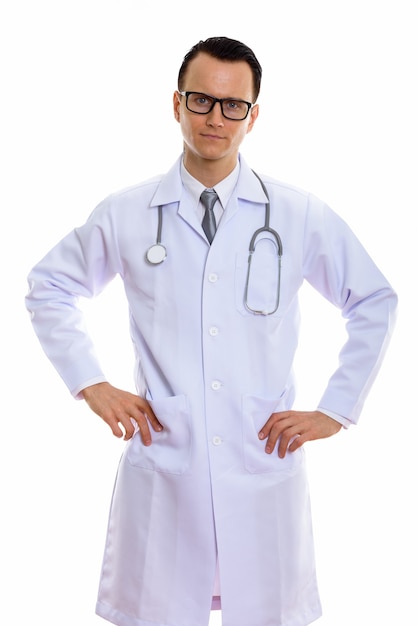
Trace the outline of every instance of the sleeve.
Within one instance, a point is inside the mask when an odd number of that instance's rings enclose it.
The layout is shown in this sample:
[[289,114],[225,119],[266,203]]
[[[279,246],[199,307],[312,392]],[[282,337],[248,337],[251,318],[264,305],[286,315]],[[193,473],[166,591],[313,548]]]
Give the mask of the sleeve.
[[340,310],[346,322],[347,340],[339,353],[339,365],[331,377],[319,403],[319,409],[328,414],[340,416],[339,420],[344,426],[357,422],[367,396],[379,370],[393,330],[396,317],[397,295],[354,234],[342,219],[315,197],[310,196],[306,224],[304,246],[304,276],[309,283]]
[[93,344],[88,334],[80,304],[80,298],[90,298],[100,293],[105,286],[120,270],[120,264],[113,220],[110,208],[111,202],[110,197],[97,207],[84,226],[75,229],[60,241],[31,271],[28,277],[29,289],[25,302],[35,331],[44,351],[73,395],[77,397],[82,389],[92,384],[106,380],[96,356]]

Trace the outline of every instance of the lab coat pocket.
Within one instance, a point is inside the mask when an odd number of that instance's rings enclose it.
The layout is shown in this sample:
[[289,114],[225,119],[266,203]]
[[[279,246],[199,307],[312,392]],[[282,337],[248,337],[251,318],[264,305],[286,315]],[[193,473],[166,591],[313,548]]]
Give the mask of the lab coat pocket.
[[271,454],[266,454],[265,449],[266,441],[260,441],[258,434],[273,412],[284,410],[280,406],[280,398],[268,399],[256,396],[243,396],[242,411],[243,441],[244,460],[245,468],[249,473],[279,472],[285,477],[294,473],[300,466],[304,457],[304,450],[301,448],[294,452],[287,452],[283,460],[278,456],[277,445]]
[[139,431],[134,435],[127,451],[127,457],[130,464],[134,466],[159,472],[175,474],[184,474],[190,468],[191,444],[190,414],[187,396],[181,395],[149,401],[153,410],[163,426],[162,432],[154,432],[151,428],[152,442],[151,446],[143,446]]
[[265,239],[258,243],[252,256],[250,266],[248,252],[238,254],[236,258],[235,283],[235,296],[237,309],[243,315],[254,315],[267,314],[277,316],[281,316],[280,297],[280,271],[278,254],[271,239]]

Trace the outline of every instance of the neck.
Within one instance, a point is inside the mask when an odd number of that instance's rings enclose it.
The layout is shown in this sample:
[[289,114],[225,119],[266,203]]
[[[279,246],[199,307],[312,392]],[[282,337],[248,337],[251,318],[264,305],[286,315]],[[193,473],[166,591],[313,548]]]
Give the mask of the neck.
[[237,163],[237,155],[233,158],[228,159],[228,161],[196,158],[191,158],[186,151],[184,154],[184,165],[189,173],[206,187],[211,188],[226,178],[234,169]]

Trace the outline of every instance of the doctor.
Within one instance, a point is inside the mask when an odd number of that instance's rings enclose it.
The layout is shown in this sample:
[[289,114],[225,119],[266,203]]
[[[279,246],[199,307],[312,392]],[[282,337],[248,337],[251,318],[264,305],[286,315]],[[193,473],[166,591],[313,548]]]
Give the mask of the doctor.
[[[394,292],[347,225],[318,198],[265,176],[257,177],[239,153],[239,147],[258,119],[261,68],[253,52],[242,43],[218,36],[196,44],[183,59],[172,107],[183,136],[183,154],[167,174],[107,197],[83,226],[70,233],[31,270],[27,306],[44,350],[75,398],[82,398],[108,424],[114,435],[127,439],[117,476],[112,502],[96,613],[117,626],[206,626],[212,608],[222,608],[223,626],[305,626],[322,615],[315,574],[310,508],[303,445],[307,441],[328,437],[357,422],[365,399],[381,363],[393,323],[396,300]],[[295,395],[292,367],[298,336],[298,291],[305,279],[340,310],[349,336],[339,355],[339,364],[313,411],[292,410]],[[94,297],[117,275],[123,280],[130,311],[130,328],[136,360],[136,395],[112,386],[101,369],[77,305],[78,297]],[[201,194],[205,189],[216,191],[214,207],[205,209]],[[251,248],[252,236],[265,225]]]

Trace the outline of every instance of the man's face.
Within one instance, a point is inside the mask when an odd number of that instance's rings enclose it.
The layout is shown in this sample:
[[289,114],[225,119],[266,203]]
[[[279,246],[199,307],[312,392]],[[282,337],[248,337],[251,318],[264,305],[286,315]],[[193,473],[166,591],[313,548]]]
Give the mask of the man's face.
[[[221,112],[220,103],[216,103],[211,112],[205,115],[197,114],[189,111],[186,107],[186,98],[175,92],[173,101],[175,118],[180,124],[184,140],[185,158],[185,163],[190,162],[197,164],[209,160],[219,160],[224,162],[227,167],[235,164],[239,148],[246,134],[251,131],[258,114],[258,105],[252,107],[246,119],[241,121],[226,119]],[[231,62],[218,60],[204,53],[199,53],[190,63],[185,76],[183,87],[184,91],[193,91],[220,98],[234,98],[253,102],[253,81],[251,67],[244,61]]]

